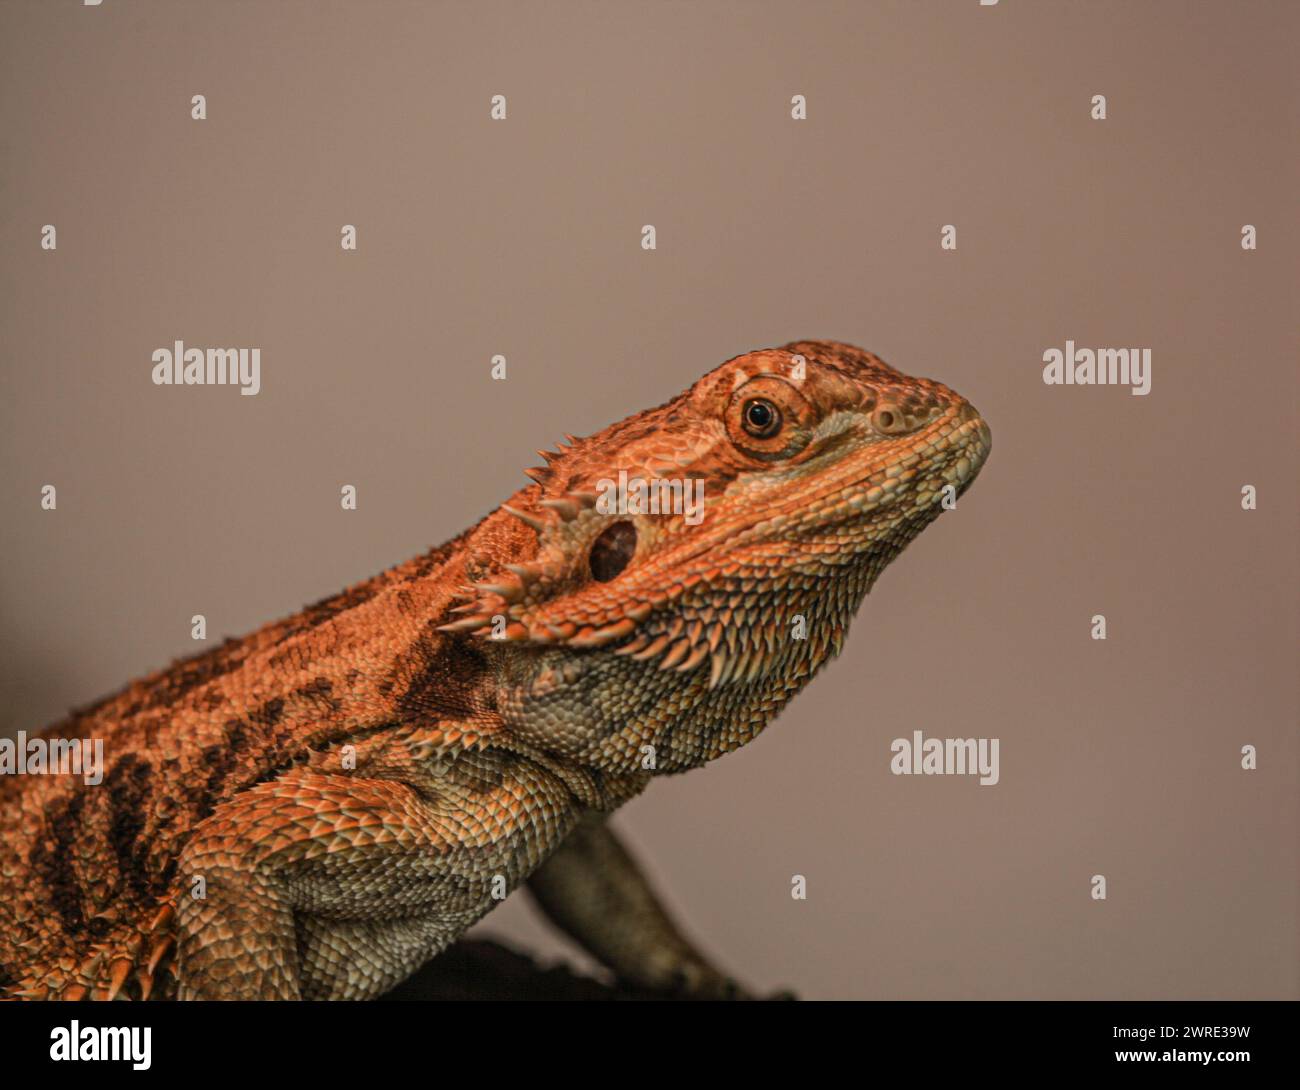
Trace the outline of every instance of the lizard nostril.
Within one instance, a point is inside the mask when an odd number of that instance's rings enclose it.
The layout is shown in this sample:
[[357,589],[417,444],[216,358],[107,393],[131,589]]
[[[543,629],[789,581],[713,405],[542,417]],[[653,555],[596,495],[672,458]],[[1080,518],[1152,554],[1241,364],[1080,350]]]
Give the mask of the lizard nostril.
[[881,408],[873,416],[873,425],[877,431],[888,434],[898,429],[901,419],[900,414],[888,408]]

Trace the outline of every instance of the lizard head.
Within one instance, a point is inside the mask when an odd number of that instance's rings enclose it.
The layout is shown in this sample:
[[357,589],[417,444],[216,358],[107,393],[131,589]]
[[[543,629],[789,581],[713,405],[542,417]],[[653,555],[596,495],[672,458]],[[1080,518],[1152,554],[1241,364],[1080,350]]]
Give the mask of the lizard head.
[[[494,518],[513,525],[485,527],[485,546],[456,619],[443,628],[501,644],[503,690],[515,692],[520,723],[555,701],[574,703],[613,735],[572,738],[572,755],[630,758],[649,737],[669,745],[668,766],[688,768],[737,745],[756,732],[840,645],[849,621],[882,568],[973,481],[991,449],[988,428],[969,402],[938,382],[907,377],[864,350],[833,342],[806,341],[735,357],[671,401],[560,448]],[[669,724],[689,717],[706,725],[675,741]]]

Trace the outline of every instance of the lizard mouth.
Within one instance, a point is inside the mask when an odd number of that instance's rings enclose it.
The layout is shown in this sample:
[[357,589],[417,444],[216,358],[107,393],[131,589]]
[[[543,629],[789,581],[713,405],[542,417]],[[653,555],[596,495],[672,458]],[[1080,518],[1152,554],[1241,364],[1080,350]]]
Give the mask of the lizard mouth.
[[991,432],[986,422],[969,403],[963,403],[958,415],[960,423],[955,431],[950,434],[949,439],[956,457],[943,472],[947,481],[956,485],[958,495],[963,494],[975,480],[991,452]]

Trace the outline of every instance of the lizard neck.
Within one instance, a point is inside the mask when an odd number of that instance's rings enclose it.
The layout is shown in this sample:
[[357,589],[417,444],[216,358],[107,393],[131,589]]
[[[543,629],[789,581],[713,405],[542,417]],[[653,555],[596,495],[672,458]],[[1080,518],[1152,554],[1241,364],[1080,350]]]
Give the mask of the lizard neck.
[[724,615],[719,642],[733,668],[723,678],[706,671],[679,672],[659,659],[563,648],[517,649],[509,644],[498,644],[493,655],[499,711],[509,739],[544,749],[564,761],[604,777],[620,778],[682,772],[702,765],[751,741],[840,649],[850,621],[887,557],[881,556],[829,571],[798,584],[773,584],[760,591],[716,584],[706,594],[681,599],[669,636],[708,627]]

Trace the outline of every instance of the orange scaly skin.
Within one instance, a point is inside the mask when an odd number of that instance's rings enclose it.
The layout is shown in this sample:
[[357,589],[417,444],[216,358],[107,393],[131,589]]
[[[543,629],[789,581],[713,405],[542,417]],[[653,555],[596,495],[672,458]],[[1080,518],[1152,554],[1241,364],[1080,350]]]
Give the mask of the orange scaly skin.
[[[457,539],[292,616],[144,679],[46,731],[45,737],[104,739],[105,781],[89,788],[76,776],[12,776],[0,781],[0,990],[31,998],[364,998],[380,994],[422,965],[525,880],[548,915],[617,973],[637,983],[714,996],[737,990],[678,933],[601,817],[644,789],[652,775],[690,770],[751,740],[839,649],[848,623],[883,567],[974,479],[989,452],[989,430],[968,402],[940,384],[904,376],[865,351],[834,342],[800,342],[731,359],[673,400],[551,454],[530,485]],[[680,515],[602,512],[595,496],[622,469],[632,478],[702,481],[705,517],[696,525]]]

